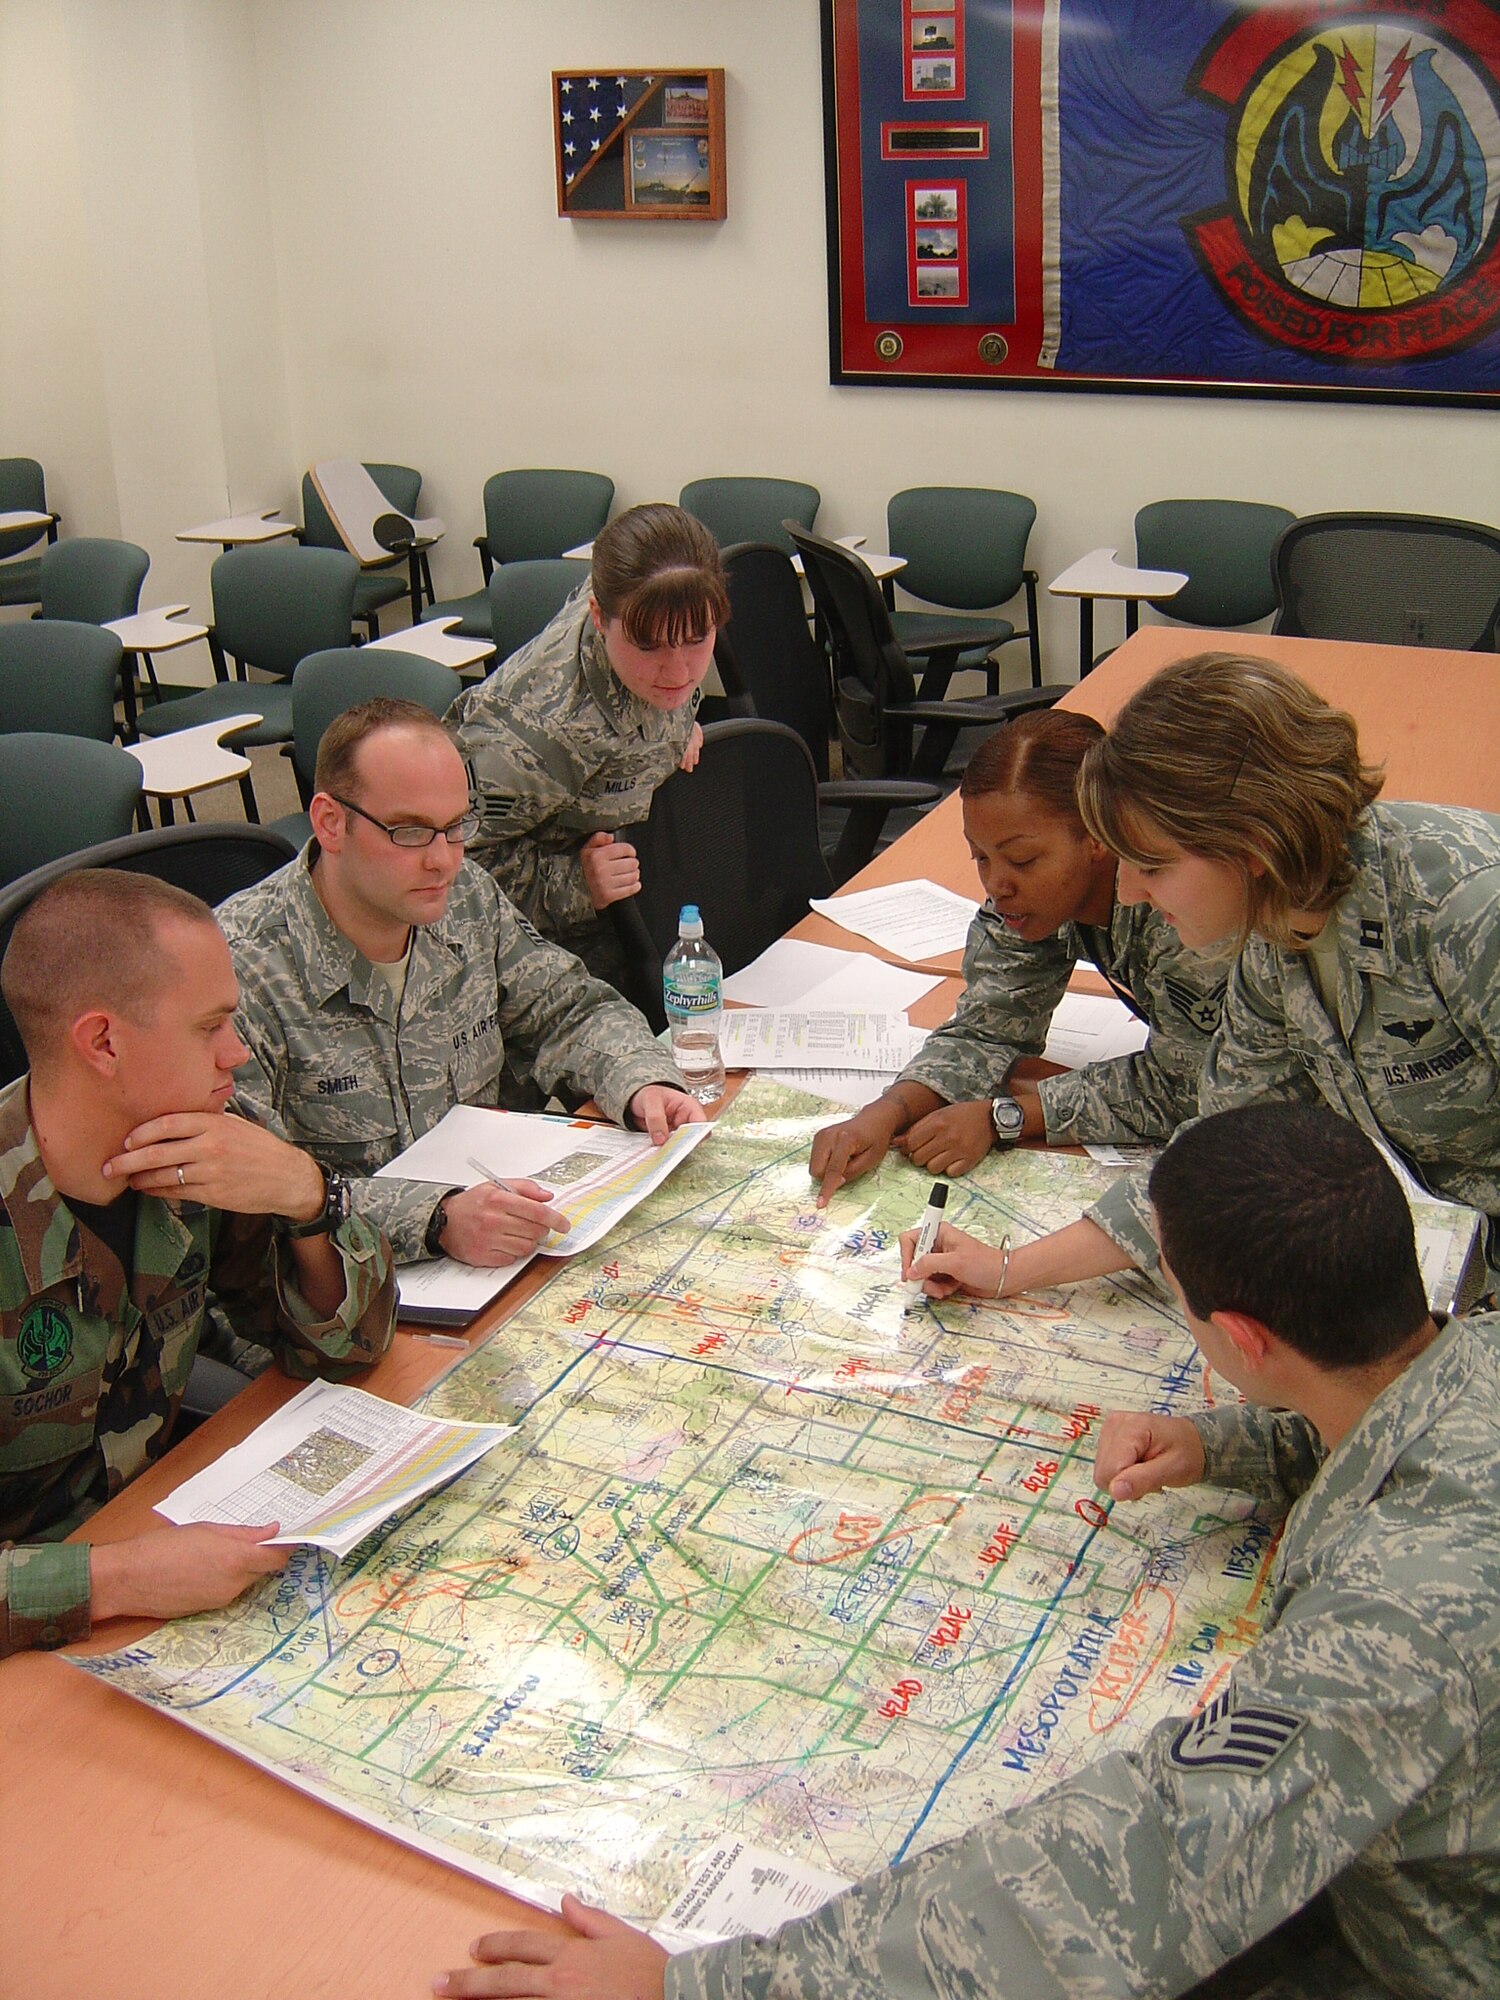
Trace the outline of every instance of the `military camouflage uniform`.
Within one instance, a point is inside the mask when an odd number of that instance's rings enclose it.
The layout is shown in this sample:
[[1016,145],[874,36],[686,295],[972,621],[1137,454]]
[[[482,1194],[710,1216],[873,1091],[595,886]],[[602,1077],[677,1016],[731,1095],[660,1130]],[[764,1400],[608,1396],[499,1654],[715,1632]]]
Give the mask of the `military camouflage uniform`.
[[637,824],[646,818],[654,793],[680,764],[696,717],[698,694],[676,711],[657,710],[627,689],[609,666],[603,641],[591,622],[586,585],[573,595],[545,630],[455,702],[450,714],[484,820],[471,850],[521,912],[546,936],[558,940],[606,976],[618,967],[612,932],[592,907],[579,854],[590,834]]
[[1267,1990],[1286,2000],[1363,1995],[1429,2000],[1491,2000],[1500,1966],[1500,1365],[1493,1330],[1457,1321],[1380,1397],[1325,1462],[1313,1429],[1299,1416],[1231,1406],[1197,1418],[1212,1480],[1294,1508],[1277,1557],[1269,1628],[1199,1715],[1163,1721],[1137,1752],[1112,1754],[1066,1778],[1047,1794],[915,1859],[879,1873],[769,1940],[744,1938],[670,1961],[666,2000],[926,2000],[926,1996],[1036,2000],[1166,1999],[1189,1992],[1324,1890],[1338,1929],[1303,1978],[1288,1974]]
[[[112,1251],[78,1223],[44,1170],[30,1123],[27,1080],[23,1078],[0,1092],[0,1655],[29,1646],[52,1646],[87,1636],[91,1622],[88,1545],[60,1541],[166,1451],[212,1293],[240,1335],[273,1350],[289,1374],[336,1376],[375,1361],[388,1346],[394,1321],[395,1289],[387,1247],[368,1223],[352,1218],[334,1234],[346,1286],[344,1303],[332,1318],[319,1319],[297,1290],[291,1249],[265,1219],[138,1195],[132,1272],[124,1272]],[[7,1546],[24,1536],[33,1546]]]
[[1048,1142],[1059,1145],[1092,1142],[1139,1143],[1165,1139],[1196,1108],[1199,1074],[1223,1005],[1226,967],[1185,950],[1171,926],[1147,905],[1115,905],[1107,928],[1067,924],[1055,935],[1030,944],[1014,936],[987,902],[970,927],[963,969],[965,988],[952,1019],[932,1034],[900,1078],[925,1085],[950,1103],[993,1097],[1018,1058],[1042,1054],[1051,1018],[1077,961],[1087,959],[1130,998],[1151,1031],[1144,1051],[1044,1079],[1039,1086]]
[[274,1131],[351,1177],[353,1206],[387,1233],[400,1261],[420,1258],[428,1224],[442,1191],[429,1182],[371,1177],[458,1104],[494,1106],[500,1101],[509,1053],[525,1054],[545,1091],[565,1082],[619,1123],[636,1091],[654,1082],[685,1090],[684,1081],[638,1011],[519,917],[486,874],[471,862],[463,864],[441,920],[413,930],[406,984],[398,1015],[392,987],[331,923],[312,884],[311,842],[298,859],[218,908],[242,990],[237,1024],[253,1058],[237,1074],[235,1095]]
[[[1338,1020],[1329,1019],[1305,956],[1252,938],[1231,974],[1222,1025],[1208,1052],[1198,1102],[1203,1115],[1252,1101],[1324,1102],[1396,1152],[1432,1193],[1477,1208],[1491,1218],[1488,1255],[1492,1274],[1500,1267],[1500,908],[1500,820],[1483,813],[1407,802],[1370,807],[1351,836],[1354,882],[1329,918],[1337,932]],[[1092,1215],[1143,1269],[1156,1261],[1143,1176],[1131,1175],[1111,1189]]]

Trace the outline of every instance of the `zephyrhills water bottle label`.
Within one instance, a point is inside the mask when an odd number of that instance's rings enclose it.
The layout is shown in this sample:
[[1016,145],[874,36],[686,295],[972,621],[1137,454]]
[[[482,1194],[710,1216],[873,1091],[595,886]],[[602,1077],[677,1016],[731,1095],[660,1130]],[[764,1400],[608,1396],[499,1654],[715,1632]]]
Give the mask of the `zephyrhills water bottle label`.
[[664,983],[664,1005],[669,1011],[690,1015],[714,1013],[720,1010],[721,1003],[718,980],[711,976],[689,982],[676,978]]

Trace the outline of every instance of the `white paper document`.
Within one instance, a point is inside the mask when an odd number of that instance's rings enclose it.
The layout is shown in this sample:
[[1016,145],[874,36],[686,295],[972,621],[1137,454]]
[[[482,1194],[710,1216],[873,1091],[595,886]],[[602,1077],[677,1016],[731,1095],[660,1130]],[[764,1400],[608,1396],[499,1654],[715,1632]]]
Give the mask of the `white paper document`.
[[820,1068],[895,1073],[905,1065],[912,1029],[902,1013],[835,1010],[824,1011],[735,1009],[722,1016],[720,1042],[726,1068],[769,1070]]
[[1377,1140],[1377,1146],[1401,1187],[1412,1215],[1418,1262],[1432,1310],[1451,1313],[1467,1311],[1482,1288],[1485,1275],[1484,1246],[1485,1218],[1475,1209],[1445,1199],[1428,1191],[1393,1151]]
[[1067,992],[1053,1014],[1044,1051],[1045,1058],[1071,1069],[1136,1053],[1146,1045],[1149,1027],[1116,997]]
[[743,1005],[763,1007],[844,1008],[904,1011],[941,982],[941,975],[923,974],[890,964],[868,953],[848,951],[795,939],[781,939],[723,983],[724,999]]
[[[570,1256],[595,1244],[713,1131],[708,1123],[679,1127],[659,1148],[643,1133],[629,1132],[604,1122],[457,1105],[429,1132],[378,1172],[384,1177],[425,1180],[449,1189],[473,1187],[493,1174],[507,1181],[529,1179],[547,1187],[571,1224],[567,1232],[542,1243],[538,1255]],[[503,1266],[479,1268],[440,1258],[399,1268],[400,1311],[407,1318],[449,1321],[468,1320],[532,1259],[525,1257]]]
[[812,1912],[850,1886],[847,1879],[814,1865],[730,1838],[715,1844],[694,1871],[687,1885],[652,1933],[668,1951],[682,1951],[733,1936],[769,1934],[788,1922]]
[[811,907],[836,924],[868,939],[899,958],[916,963],[962,951],[978,905],[977,900],[961,896],[924,878],[812,901]]
[[430,1418],[357,1389],[316,1381],[215,1462],[157,1503],[156,1510],[174,1523],[281,1524],[275,1543],[310,1543],[343,1557],[374,1527],[468,1467],[516,1428]]

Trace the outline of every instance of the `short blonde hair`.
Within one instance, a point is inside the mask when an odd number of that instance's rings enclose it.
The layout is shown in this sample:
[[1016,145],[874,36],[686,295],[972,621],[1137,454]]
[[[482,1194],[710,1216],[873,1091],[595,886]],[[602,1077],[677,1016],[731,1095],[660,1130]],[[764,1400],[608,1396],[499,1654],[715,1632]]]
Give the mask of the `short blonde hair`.
[[1380,792],[1384,772],[1360,759],[1356,724],[1283,667],[1263,658],[1213,652],[1171,664],[1143,686],[1121,710],[1108,735],[1089,749],[1079,770],[1078,803],[1086,827],[1112,851],[1138,866],[1158,866],[1172,850],[1228,863],[1239,871],[1246,889],[1247,909],[1239,946],[1255,931],[1284,948],[1296,948],[1292,913],[1328,911],[1353,881],[1349,842],[1354,825]]

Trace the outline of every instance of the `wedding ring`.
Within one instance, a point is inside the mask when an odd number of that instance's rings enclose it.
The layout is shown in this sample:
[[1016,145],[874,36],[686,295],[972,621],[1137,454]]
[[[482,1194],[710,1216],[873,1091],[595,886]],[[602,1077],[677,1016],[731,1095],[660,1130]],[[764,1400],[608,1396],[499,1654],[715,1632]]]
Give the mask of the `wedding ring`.
[[185,1187],[185,1172],[183,1167],[179,1165],[176,1170],[178,1182],[180,1187]]

